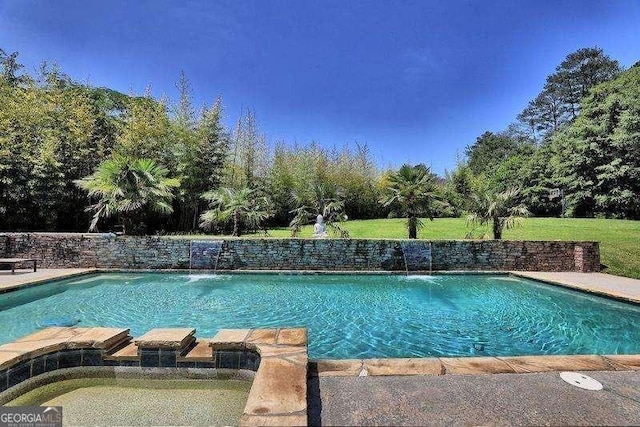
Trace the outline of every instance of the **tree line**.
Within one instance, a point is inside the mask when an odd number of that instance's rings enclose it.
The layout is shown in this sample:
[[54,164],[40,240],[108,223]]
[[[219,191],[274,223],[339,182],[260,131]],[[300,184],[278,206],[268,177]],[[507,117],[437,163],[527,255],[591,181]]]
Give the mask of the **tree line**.
[[[75,81],[54,65],[44,63],[36,73],[27,73],[19,62],[17,52],[9,54],[0,48],[0,230],[101,231],[121,230],[133,234],[167,232],[232,231],[240,226],[253,231],[272,225],[291,225],[294,232],[318,212],[324,212],[331,219],[380,217],[386,210],[377,203],[379,196],[378,180],[380,173],[366,144],[327,149],[314,142],[302,146],[281,141],[270,147],[261,131],[254,110],[244,110],[231,130],[223,125],[224,108],[222,97],[198,109],[193,106],[191,88],[183,73],[177,84],[180,99],[154,98],[149,89],[142,95],[127,94]],[[227,209],[234,204],[245,205],[230,217]]]
[[482,187],[501,192],[511,189],[520,189],[520,200],[537,216],[601,217],[635,219],[640,219],[640,103],[640,62],[625,70],[599,48],[584,48],[568,55],[548,77],[542,90],[515,119],[507,129],[496,132],[488,131],[479,136],[474,144],[467,146],[466,158],[446,177],[451,186],[451,197],[458,212],[468,208],[469,194],[475,188]]
[[466,158],[444,177],[435,176],[425,165],[405,165],[396,170],[380,170],[366,144],[328,148],[314,142],[302,145],[281,141],[269,145],[253,110],[243,110],[231,130],[223,125],[224,110],[222,97],[198,109],[193,106],[190,84],[183,73],[178,82],[179,99],[154,98],[149,90],[142,95],[128,94],[75,81],[53,65],[44,63],[34,75],[25,72],[18,60],[18,53],[0,53],[0,230],[93,231],[121,230],[133,234],[173,232],[208,232],[241,234],[247,231],[266,232],[269,226],[289,226],[294,236],[320,212],[337,235],[349,236],[340,224],[343,220],[401,216],[407,218],[409,235],[414,236],[422,218],[468,215],[482,224],[494,222],[494,236],[499,238],[503,227],[511,227],[513,217],[527,214],[639,218],[640,208],[637,196],[640,184],[640,64],[624,70],[599,48],[586,48],[570,54],[548,78],[541,92],[504,131],[483,133],[466,151]]

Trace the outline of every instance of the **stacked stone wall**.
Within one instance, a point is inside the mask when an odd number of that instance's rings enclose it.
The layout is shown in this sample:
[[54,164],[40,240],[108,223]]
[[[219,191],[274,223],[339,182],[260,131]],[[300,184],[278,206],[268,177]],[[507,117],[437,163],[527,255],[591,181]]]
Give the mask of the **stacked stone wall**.
[[3,258],[7,256],[7,247],[9,239],[7,236],[0,234],[0,258]]
[[[8,233],[4,256],[34,258],[38,260],[38,265],[47,268],[61,268],[82,267],[128,269],[185,269],[190,267],[190,240],[166,237],[145,237],[85,234]],[[217,262],[218,270],[359,270],[400,271],[405,269],[401,240],[354,239],[226,239],[222,245]],[[431,241],[431,269],[436,270],[464,270],[579,271],[583,272],[600,271],[598,242],[461,240],[460,241]],[[430,265],[417,265],[417,270],[429,270]],[[0,235],[0,251],[2,251],[2,239]]]

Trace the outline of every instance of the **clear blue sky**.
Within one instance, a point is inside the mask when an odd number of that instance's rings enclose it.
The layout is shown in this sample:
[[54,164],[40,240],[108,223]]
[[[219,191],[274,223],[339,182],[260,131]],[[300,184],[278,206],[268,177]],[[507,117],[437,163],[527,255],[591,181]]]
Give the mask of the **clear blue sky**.
[[64,1],[0,0],[0,47],[9,52],[19,51],[21,61],[32,71],[43,60],[54,61],[74,79],[123,91],[140,93],[150,84],[155,95],[165,94],[175,99],[180,71],[184,70],[192,85],[195,103],[211,102],[220,94],[224,100],[227,124],[233,124],[243,107],[253,107],[268,140],[307,143],[314,140],[326,146],[367,142],[380,165],[424,162],[440,173],[455,166],[457,156],[485,130],[502,131],[541,89],[545,79],[566,55],[582,47],[598,46],[627,67],[640,60],[640,0],[616,1],[601,0],[551,1],[429,1],[425,0],[365,1],[354,0],[220,1],[122,1],[92,0]]

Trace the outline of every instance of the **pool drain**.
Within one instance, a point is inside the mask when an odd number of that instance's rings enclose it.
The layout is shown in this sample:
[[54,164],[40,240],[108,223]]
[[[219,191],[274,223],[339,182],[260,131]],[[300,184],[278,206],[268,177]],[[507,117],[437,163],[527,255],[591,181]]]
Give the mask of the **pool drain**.
[[577,387],[588,390],[595,391],[602,390],[603,386],[600,382],[586,375],[575,372],[561,372],[560,375],[561,379],[570,384]]

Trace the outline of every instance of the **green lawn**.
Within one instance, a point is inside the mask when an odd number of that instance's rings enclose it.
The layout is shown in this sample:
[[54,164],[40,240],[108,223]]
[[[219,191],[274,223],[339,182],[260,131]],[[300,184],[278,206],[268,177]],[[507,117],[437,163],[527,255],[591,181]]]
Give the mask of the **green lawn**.
[[[597,219],[533,218],[524,219],[521,227],[505,231],[503,238],[513,240],[591,240],[600,242],[601,263],[605,265],[607,273],[631,277],[640,278],[640,221]],[[407,238],[407,233],[404,219],[378,219],[376,220],[359,220],[346,222],[345,227],[353,238]],[[443,218],[432,221],[425,220],[425,226],[419,233],[419,238],[435,240],[448,239],[463,239],[470,230],[463,218]],[[271,237],[289,237],[290,233],[286,228],[268,230]],[[312,226],[306,226],[299,237],[312,237]]]

